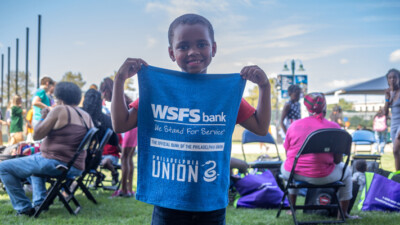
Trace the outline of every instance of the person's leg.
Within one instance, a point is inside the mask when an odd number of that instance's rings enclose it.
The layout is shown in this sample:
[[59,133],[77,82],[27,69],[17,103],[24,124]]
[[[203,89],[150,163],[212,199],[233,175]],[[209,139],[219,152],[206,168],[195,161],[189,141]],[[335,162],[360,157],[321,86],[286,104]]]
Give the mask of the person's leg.
[[[44,158],[39,154],[34,154],[34,155],[13,159],[7,160],[1,163],[0,164],[0,177],[6,187],[8,193],[12,204],[14,209],[20,212],[26,211],[33,207],[29,199],[26,195],[21,184],[21,179],[25,179],[29,177],[33,174],[58,175],[61,172],[57,170],[56,171],[55,166],[59,164],[57,160],[53,160]],[[46,192],[45,186],[43,181],[32,179],[33,194],[33,198],[34,202],[38,203],[42,197]]]
[[383,154],[384,154],[384,150],[386,143],[386,138],[387,134],[386,131],[382,131],[384,132],[380,132],[380,153]]
[[133,158],[135,151],[135,147],[133,147],[129,149],[128,162],[129,165],[128,170],[128,177],[127,186],[127,190],[126,194],[131,194],[133,189],[133,181],[134,167]]
[[0,164],[0,178],[2,181],[10,198],[13,207],[18,213],[22,212],[27,211],[32,208],[32,205],[29,198],[26,196],[22,186],[21,180],[27,178],[32,174],[31,170],[35,170],[38,168],[36,160],[34,157],[20,157],[22,158],[11,159],[4,161]]
[[[31,176],[32,187],[33,191],[32,198],[33,206],[38,206],[43,202],[47,195],[46,183],[46,179],[41,177]],[[61,164],[66,166],[68,164],[54,159],[48,159],[40,156],[39,161],[41,165],[41,169],[37,172],[33,173],[34,174],[46,175],[51,176],[56,176],[62,173],[62,171],[58,170],[56,167]],[[82,173],[82,171],[75,168],[76,167],[71,167],[70,171],[69,171],[67,177],[72,178],[78,176]],[[36,154],[34,155],[38,155],[40,154]]]
[[393,143],[393,152],[395,164],[395,167],[396,171],[400,170],[400,142],[399,138],[400,138],[399,136],[397,136],[393,139],[392,137]]
[[373,133],[375,133],[375,137],[376,143],[374,144],[376,153],[379,153],[380,141],[380,132],[376,131]]
[[127,184],[129,165],[128,161],[129,155],[129,147],[124,147],[123,149],[122,147],[121,164],[122,175],[121,178],[121,189],[123,193],[127,193]]

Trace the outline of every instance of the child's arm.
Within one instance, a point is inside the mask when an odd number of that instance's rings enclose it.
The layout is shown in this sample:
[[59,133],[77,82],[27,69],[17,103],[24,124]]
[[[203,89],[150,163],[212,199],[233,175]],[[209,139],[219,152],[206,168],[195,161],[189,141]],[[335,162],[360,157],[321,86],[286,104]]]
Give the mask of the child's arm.
[[112,101],[111,108],[111,115],[113,128],[115,132],[120,133],[125,132],[137,126],[137,110],[133,108],[129,110],[128,109],[125,102],[124,91],[124,84],[127,79],[134,76],[140,69],[142,65],[148,65],[144,60],[138,59],[128,58],[123,64],[118,71],[115,77],[114,82]]
[[287,131],[286,127],[284,123],[284,119],[285,119],[288,113],[290,108],[290,104],[286,103],[283,109],[280,120],[280,124],[281,128],[284,132],[286,135]]
[[243,79],[249,80],[258,85],[259,90],[259,94],[258,105],[255,113],[251,117],[240,124],[240,125],[256,134],[261,135],[266,135],[268,132],[268,128],[270,123],[271,113],[270,85],[268,78],[264,71],[257,66],[245,66],[241,71],[241,75]]

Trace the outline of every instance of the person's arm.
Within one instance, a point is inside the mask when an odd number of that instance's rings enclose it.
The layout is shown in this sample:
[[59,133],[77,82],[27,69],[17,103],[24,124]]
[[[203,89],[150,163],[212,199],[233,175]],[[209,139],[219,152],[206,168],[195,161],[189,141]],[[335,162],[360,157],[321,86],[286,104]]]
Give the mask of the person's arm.
[[125,100],[124,95],[124,82],[129,78],[134,76],[140,69],[142,65],[148,65],[143,59],[139,59],[127,58],[118,71],[115,77],[114,82],[112,101],[111,108],[111,115],[113,128],[115,132],[120,133],[125,132],[137,126],[137,110],[133,108],[128,110]]
[[49,107],[48,106],[42,102],[40,97],[39,96],[35,96],[32,103],[33,105],[42,109],[45,108]]
[[254,133],[263,136],[267,134],[271,116],[271,105],[270,88],[270,84],[267,76],[262,69],[257,66],[246,66],[241,70],[240,74],[243,79],[249,80],[258,85],[259,91],[259,95],[257,108],[255,113],[251,117],[240,124],[240,125]]
[[288,103],[286,103],[282,111],[281,117],[280,120],[280,124],[281,128],[285,134],[287,133],[287,129],[284,123],[285,118],[286,118],[288,113],[290,109],[290,104]]
[[40,140],[47,136],[50,131],[54,128],[57,122],[62,110],[62,107],[57,107],[50,111],[49,112],[47,108],[42,110],[42,115],[41,119],[38,124],[34,127],[33,139],[36,140]]
[[383,108],[385,116],[388,116],[389,112],[389,108],[391,104],[391,102],[393,99],[391,97],[390,91],[391,92],[390,88],[389,88],[385,90],[385,101],[384,110]]

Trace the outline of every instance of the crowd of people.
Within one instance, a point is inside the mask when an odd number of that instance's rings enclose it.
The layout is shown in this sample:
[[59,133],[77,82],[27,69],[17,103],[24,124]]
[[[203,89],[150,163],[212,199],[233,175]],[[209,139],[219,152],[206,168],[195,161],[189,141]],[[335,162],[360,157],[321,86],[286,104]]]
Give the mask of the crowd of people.
[[[33,174],[56,175],[61,173],[54,167],[69,162],[75,150],[87,132],[92,127],[98,127],[100,137],[109,129],[113,129],[114,133],[104,149],[101,165],[111,171],[114,186],[118,183],[119,174],[116,168],[120,158],[121,164],[121,188],[113,193],[113,197],[134,197],[133,182],[134,165],[132,160],[136,149],[139,100],[134,101],[124,94],[124,84],[127,79],[137,74],[142,67],[148,66],[147,62],[139,58],[128,58],[119,69],[114,80],[106,78],[101,82],[99,92],[96,85],[91,85],[81,102],[82,91],[78,86],[70,82],[55,82],[49,77],[42,78],[40,88],[36,91],[32,101],[32,107],[27,114],[21,105],[21,96],[15,96],[7,111],[9,113],[10,123],[3,120],[2,124],[10,124],[10,145],[23,143],[23,122],[26,122],[27,138],[25,142],[33,144],[15,153],[30,155],[0,162],[0,178],[5,186],[13,207],[19,215],[32,215],[46,196],[46,191],[43,178],[32,176]],[[168,36],[169,45],[168,52],[172,61],[177,63],[181,70],[190,74],[205,74],[217,50],[212,24],[205,18],[195,14],[186,14],[175,19],[169,27]],[[326,118],[326,102],[323,93],[310,93],[304,97],[304,104],[311,116],[301,119],[300,102],[301,89],[293,84],[289,89],[290,100],[285,104],[280,122],[285,140],[284,145],[287,157],[281,168],[282,176],[287,177],[293,163],[294,158],[308,135],[315,130],[326,128],[341,128],[341,122],[332,117],[330,122]],[[259,135],[267,135],[271,115],[270,84],[267,76],[259,66],[245,66],[240,73],[241,77],[256,84],[260,90],[257,109],[242,99],[240,105],[236,123]],[[193,204],[192,200],[204,198],[193,191],[190,196],[182,196],[178,199],[170,199],[177,203],[175,208],[161,207],[155,201],[153,211],[152,224],[174,224],[178,221],[184,224],[225,224],[225,207],[209,211],[188,211],[178,205]],[[392,69],[387,76],[389,87],[385,96],[386,100],[384,109],[378,113],[374,121],[379,138],[387,127],[383,129],[382,121],[385,123],[391,107],[391,132],[394,145],[394,154],[396,169],[400,170],[400,115],[399,70]],[[300,169],[296,170],[296,179],[318,184],[328,183],[340,179],[340,171],[343,167],[341,156],[325,153],[304,157],[299,160]],[[340,203],[345,213],[352,195],[351,171],[347,171],[344,180],[346,186],[341,188],[339,192]],[[70,176],[79,176],[84,168],[86,153],[81,153],[70,171]],[[33,192],[32,203],[25,193],[21,183],[21,179],[27,179],[32,184]],[[290,192],[291,201],[296,202],[296,192]],[[229,179],[229,174],[218,174],[223,179]],[[345,217],[353,218],[347,212]],[[216,185],[222,185],[219,180]]]

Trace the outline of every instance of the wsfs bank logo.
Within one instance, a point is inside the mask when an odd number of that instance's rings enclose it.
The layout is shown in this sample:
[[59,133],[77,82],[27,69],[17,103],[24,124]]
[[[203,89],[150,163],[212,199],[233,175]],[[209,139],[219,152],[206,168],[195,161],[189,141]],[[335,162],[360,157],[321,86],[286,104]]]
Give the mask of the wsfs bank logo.
[[[155,156],[153,156],[152,165],[152,177],[169,180],[183,182],[192,182],[197,183],[199,178],[199,162],[196,160],[185,160]],[[217,165],[216,161],[210,160],[201,165],[205,170],[202,177],[205,182],[213,182],[218,176],[218,175],[215,169]]]
[[213,115],[208,115],[203,112],[202,114],[200,110],[200,109],[179,108],[167,106],[151,104],[153,115],[155,119],[159,119],[173,121],[187,121],[192,123],[201,122],[199,121],[206,122],[226,122],[226,114],[225,116],[223,111],[221,114]]

